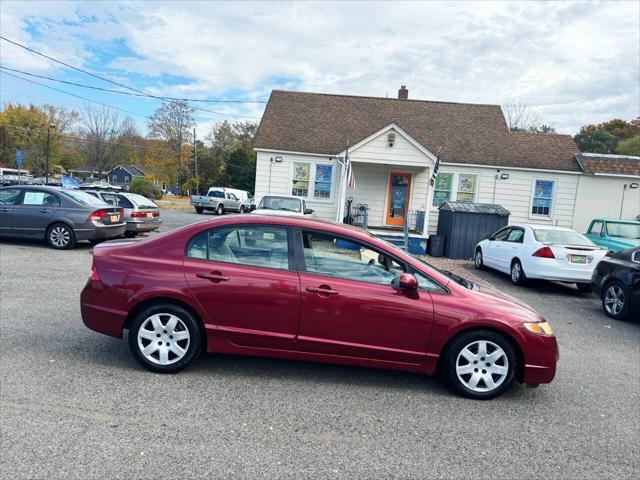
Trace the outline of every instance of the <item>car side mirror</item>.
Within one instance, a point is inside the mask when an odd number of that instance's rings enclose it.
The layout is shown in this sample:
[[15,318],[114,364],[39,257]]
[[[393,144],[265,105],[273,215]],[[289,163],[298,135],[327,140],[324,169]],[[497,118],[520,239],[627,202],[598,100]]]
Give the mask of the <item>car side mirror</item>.
[[404,290],[410,291],[414,291],[418,289],[418,282],[416,278],[413,274],[407,273],[401,273],[399,279],[399,287]]
[[492,236],[492,234],[488,234],[486,235],[485,235],[484,239],[486,240],[490,240]]
[[304,210],[304,214],[307,215],[311,214],[315,211],[313,209],[307,208]]

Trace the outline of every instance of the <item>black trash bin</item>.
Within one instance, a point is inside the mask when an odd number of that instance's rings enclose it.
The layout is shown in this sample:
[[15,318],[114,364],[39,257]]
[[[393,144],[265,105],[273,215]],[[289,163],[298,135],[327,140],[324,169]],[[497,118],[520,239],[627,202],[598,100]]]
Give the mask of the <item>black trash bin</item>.
[[445,202],[439,208],[437,235],[444,237],[444,256],[453,259],[469,259],[473,258],[475,246],[489,234],[493,233],[508,224],[510,212],[500,205],[462,202]]
[[444,253],[444,236],[435,234],[437,235],[430,235],[428,239],[429,251],[429,255],[433,257],[442,257]]

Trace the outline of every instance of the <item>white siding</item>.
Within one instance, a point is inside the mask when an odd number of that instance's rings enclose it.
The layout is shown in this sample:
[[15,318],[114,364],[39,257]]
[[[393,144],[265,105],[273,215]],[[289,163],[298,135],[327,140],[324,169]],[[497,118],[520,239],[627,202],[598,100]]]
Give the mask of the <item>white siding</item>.
[[[421,151],[402,135],[393,129],[379,135],[350,153],[350,157],[353,162],[364,162],[391,165],[428,167],[434,163]],[[389,133],[395,133],[396,138],[393,148],[388,145],[388,137]]]
[[[442,164],[440,172],[454,173],[452,200],[455,200],[455,193],[459,174],[473,174],[478,175],[475,201],[482,203],[492,203],[501,205],[512,213],[509,218],[510,223],[525,223],[555,225],[572,228],[575,202],[579,175],[503,169],[499,172],[494,168],[454,166]],[[546,217],[531,215],[532,192],[535,179],[554,180],[555,184],[551,217]],[[430,235],[437,232],[438,212],[437,208],[431,207],[428,230]],[[496,174],[501,175],[505,173],[509,174],[509,178],[505,180],[495,178]]]
[[621,203],[625,184],[638,183],[640,179],[636,177],[619,177],[589,176],[585,175],[580,177],[577,193],[576,206],[572,229],[581,232],[585,232],[593,218],[619,218],[621,205],[623,205],[622,218],[635,221],[640,214],[640,189],[627,189],[624,195],[624,204]]
[[[310,197],[305,198],[308,208],[314,209],[315,217],[335,221],[338,192],[337,187],[340,177],[340,167],[335,160],[330,160],[329,157],[298,154],[287,154],[272,152],[257,152],[255,195],[257,203],[265,195],[292,195],[292,176],[293,162],[328,163],[333,165],[333,179],[330,199],[317,199]],[[282,158],[282,162],[270,161],[277,156]]]

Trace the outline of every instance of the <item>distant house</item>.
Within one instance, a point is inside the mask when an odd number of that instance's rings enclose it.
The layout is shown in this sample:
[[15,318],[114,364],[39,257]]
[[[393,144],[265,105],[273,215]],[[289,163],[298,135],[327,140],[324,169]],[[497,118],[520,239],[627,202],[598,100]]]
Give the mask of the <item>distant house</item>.
[[134,178],[139,177],[144,177],[144,172],[138,167],[134,165],[118,165],[113,168],[107,173],[107,179],[110,184],[120,186],[128,186]]

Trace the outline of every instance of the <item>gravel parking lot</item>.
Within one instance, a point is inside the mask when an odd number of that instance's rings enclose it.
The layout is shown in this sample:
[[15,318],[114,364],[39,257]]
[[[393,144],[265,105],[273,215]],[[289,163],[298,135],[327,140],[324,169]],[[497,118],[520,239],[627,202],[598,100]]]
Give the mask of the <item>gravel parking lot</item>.
[[[454,263],[457,272],[493,284],[531,304],[546,317],[556,332],[562,354],[554,383],[533,390],[517,384],[503,397],[485,403],[456,397],[439,380],[415,374],[259,358],[207,355],[181,374],[170,376],[153,374],[139,368],[129,353],[125,342],[89,331],[81,322],[78,297],[89,273],[92,252],[88,244],[71,251],[54,251],[43,244],[2,240],[0,244],[0,363],[2,367],[0,405],[0,478],[191,478],[195,477],[336,478],[637,478],[640,455],[640,322],[619,323],[605,317],[596,298],[564,285],[539,283],[517,289],[502,274],[475,271],[470,263]],[[163,231],[206,218],[193,212],[163,210]]]

